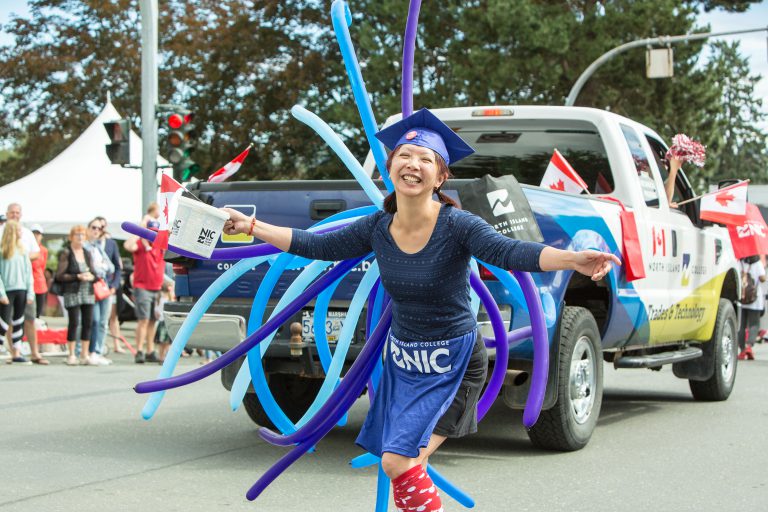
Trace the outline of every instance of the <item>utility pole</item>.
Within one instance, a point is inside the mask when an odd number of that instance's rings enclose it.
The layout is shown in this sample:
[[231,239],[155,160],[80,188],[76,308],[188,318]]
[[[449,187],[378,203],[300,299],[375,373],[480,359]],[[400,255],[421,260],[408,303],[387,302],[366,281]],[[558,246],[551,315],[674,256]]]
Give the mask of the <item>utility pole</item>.
[[640,39],[623,44],[612,49],[602,55],[588,66],[586,70],[579,77],[569,93],[565,105],[568,106],[573,106],[579,93],[587,81],[597,69],[609,60],[619,54],[634,48],[653,45],[666,46],[676,43],[718,36],[768,31],[768,27],[764,28],[714,33],[709,33],[689,34],[673,36],[662,36],[655,38]]
[[158,151],[156,107],[158,99],[158,78],[157,63],[158,41],[158,11],[157,0],[140,0],[142,44],[141,81],[142,85],[141,96],[141,136],[143,145],[142,154],[142,207],[141,216],[145,212],[149,204],[156,200],[157,188],[157,155]]

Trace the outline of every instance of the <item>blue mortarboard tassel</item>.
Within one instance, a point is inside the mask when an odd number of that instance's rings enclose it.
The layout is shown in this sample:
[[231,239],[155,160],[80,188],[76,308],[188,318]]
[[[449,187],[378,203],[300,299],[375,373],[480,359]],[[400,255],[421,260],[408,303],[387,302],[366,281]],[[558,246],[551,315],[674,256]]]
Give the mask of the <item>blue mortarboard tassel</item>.
[[454,163],[474,153],[474,149],[465,142],[449,127],[426,108],[422,108],[418,111],[396,123],[376,133],[376,137],[391,150],[402,144],[411,144],[431,149],[441,156],[447,164]]

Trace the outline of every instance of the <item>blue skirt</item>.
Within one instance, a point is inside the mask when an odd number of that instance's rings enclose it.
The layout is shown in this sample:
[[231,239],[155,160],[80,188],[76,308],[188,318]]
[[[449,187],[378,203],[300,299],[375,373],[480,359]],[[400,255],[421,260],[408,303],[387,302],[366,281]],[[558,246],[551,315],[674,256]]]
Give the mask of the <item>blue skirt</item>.
[[419,448],[426,447],[437,422],[450,406],[459,388],[475,344],[477,331],[472,329],[468,334],[447,340],[431,341],[402,341],[394,337],[390,331],[385,350],[382,377],[373,402],[356,442],[360,447],[380,457],[384,451],[414,458],[419,455]]

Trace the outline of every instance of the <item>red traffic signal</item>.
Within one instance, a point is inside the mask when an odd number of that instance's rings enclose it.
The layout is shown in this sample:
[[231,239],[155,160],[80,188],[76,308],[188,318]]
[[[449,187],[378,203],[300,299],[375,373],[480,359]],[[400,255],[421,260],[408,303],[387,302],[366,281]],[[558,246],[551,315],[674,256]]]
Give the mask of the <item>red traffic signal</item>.
[[185,123],[185,119],[180,114],[174,113],[168,117],[168,124],[170,128],[174,130],[178,129]]

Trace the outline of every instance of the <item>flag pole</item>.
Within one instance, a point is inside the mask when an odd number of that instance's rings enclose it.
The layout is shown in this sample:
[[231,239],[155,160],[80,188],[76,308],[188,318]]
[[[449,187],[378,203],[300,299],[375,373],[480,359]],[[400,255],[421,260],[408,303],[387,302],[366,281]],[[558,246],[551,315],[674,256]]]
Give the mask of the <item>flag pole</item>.
[[724,188],[716,190],[717,191],[710,192],[676,203],[678,207],[679,206],[695,201],[702,198],[702,197],[722,192],[736,187],[741,185],[745,183],[749,183],[751,179],[746,179]]

